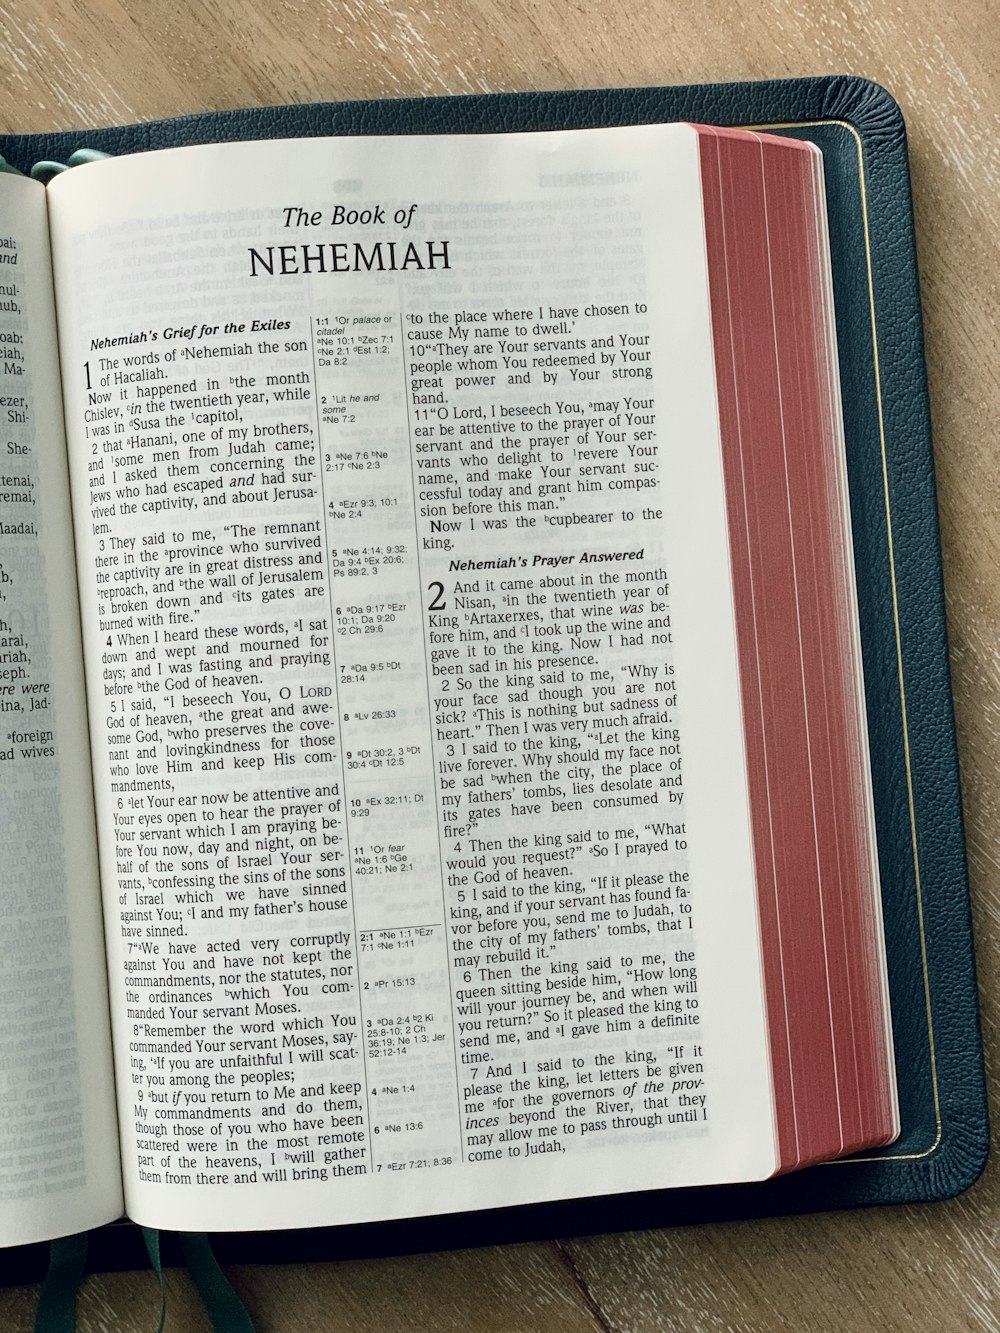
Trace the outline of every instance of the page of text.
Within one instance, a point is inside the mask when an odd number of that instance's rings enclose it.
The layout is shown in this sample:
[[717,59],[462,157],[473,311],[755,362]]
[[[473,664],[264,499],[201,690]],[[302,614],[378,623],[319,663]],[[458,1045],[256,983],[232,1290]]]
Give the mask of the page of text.
[[159,153],[67,172],[50,191],[85,624],[129,1212],[148,1224],[240,1228],[358,1220],[767,1175],[774,1158],[695,140],[684,126],[611,132],[452,139],[314,141]]
[[94,816],[66,459],[62,421],[44,189],[36,182],[6,174],[0,176],[0,493],[0,843],[4,887],[0,944],[0,1245],[27,1243],[92,1227],[116,1218],[122,1207]]

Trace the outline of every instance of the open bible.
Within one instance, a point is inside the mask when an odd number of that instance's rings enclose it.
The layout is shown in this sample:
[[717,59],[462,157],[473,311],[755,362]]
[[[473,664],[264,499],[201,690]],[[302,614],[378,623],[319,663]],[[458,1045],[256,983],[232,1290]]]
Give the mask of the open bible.
[[129,1217],[158,1228],[234,1230],[340,1225],[658,1189],[754,1181],[893,1141],[899,1122],[821,153],[801,141],[683,124],[530,134],[311,139],[182,148],[90,163],[49,183],[0,176],[0,347],[7,430],[0,504],[0,784],[5,872],[0,1150],[0,1235],[13,1245]]

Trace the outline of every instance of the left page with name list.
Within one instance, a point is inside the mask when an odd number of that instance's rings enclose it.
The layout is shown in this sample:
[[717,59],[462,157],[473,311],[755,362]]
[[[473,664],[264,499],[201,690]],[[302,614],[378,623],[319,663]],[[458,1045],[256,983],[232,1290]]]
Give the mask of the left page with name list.
[[0,179],[0,624],[0,858],[3,868],[0,902],[0,1246],[23,1244],[76,1232],[110,1221],[123,1211],[88,733],[44,188],[29,179],[4,174]]

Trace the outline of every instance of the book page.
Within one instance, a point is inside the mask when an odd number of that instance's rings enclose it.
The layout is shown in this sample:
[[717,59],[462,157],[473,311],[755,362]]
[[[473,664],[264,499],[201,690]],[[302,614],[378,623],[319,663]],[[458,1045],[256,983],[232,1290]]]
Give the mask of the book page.
[[73,170],[50,189],[88,665],[129,1213],[153,1226],[252,1229],[356,1221],[768,1175],[775,1162],[695,138],[685,126],[496,137],[309,141],[162,152]]
[[95,830],[66,459],[62,420],[44,188],[32,181],[5,173],[0,179],[0,444],[0,841],[4,886],[0,951],[0,1246],[27,1243],[94,1227],[121,1215],[122,1204]]

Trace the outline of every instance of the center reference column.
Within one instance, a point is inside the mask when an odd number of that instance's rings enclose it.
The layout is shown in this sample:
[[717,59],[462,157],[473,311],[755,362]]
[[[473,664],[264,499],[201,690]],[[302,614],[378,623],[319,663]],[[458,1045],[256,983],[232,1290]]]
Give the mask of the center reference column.
[[[421,590],[401,327],[397,312],[320,317],[313,321],[314,364],[336,677],[336,696],[359,964],[360,1002],[368,1076],[372,1155],[377,1171],[447,1165],[461,1156],[446,940],[423,615],[440,591],[437,585]],[[345,391],[345,384],[361,383],[356,371],[363,370],[364,392]],[[324,729],[314,739],[317,746],[333,739]]]

